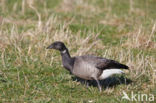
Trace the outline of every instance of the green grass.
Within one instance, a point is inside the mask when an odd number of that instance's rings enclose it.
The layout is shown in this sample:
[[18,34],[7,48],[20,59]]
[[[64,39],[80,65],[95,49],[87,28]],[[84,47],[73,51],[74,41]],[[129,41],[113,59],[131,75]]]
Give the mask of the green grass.
[[[121,99],[123,95],[122,92],[125,91],[130,96],[131,92],[147,94],[152,94],[156,95],[156,78],[154,70],[156,69],[156,26],[155,0],[128,0],[130,1],[122,0],[117,1],[115,0],[39,0],[1,0],[0,3],[0,75],[0,102],[7,103],[5,102],[18,103],[29,102],[38,103],[90,103],[88,102],[97,103],[126,103],[131,101]],[[66,44],[73,56],[87,54],[92,54],[116,60],[126,64],[130,67],[130,70],[126,72],[124,76],[117,76],[110,78],[110,82],[102,81],[108,85],[113,85],[103,89],[103,93],[99,93],[98,88],[94,85],[87,88],[81,83],[72,79],[74,76],[72,75],[61,66],[61,58],[59,52],[44,49],[55,40],[61,40]],[[123,78],[128,78],[125,80],[132,80],[132,83],[126,84]]]

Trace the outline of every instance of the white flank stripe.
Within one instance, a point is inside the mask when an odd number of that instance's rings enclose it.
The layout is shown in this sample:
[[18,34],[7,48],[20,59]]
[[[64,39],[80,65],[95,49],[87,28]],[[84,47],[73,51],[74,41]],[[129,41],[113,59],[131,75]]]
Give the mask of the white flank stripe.
[[105,79],[115,74],[123,74],[124,72],[122,70],[118,69],[106,69],[106,71],[105,69],[99,78],[100,80]]

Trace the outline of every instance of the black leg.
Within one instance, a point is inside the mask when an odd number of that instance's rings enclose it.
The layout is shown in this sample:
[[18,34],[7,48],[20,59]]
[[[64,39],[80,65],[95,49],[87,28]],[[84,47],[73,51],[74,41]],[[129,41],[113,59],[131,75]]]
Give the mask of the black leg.
[[88,89],[89,86],[89,80],[85,80],[85,84]]
[[94,80],[96,80],[98,87],[99,91],[102,92],[102,88],[100,83],[98,79],[94,78]]

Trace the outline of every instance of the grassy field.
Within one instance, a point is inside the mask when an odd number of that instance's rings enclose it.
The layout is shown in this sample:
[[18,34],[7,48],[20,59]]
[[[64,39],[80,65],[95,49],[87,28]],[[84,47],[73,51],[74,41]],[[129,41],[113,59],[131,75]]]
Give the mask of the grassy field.
[[[156,96],[156,11],[156,0],[1,0],[0,3],[0,103],[25,103],[23,102],[32,103],[70,103],[119,103],[136,102],[122,99],[123,91],[127,93],[130,97],[132,92],[139,94],[152,94]],[[97,86],[92,85],[88,88],[82,83],[73,79],[74,77],[62,67],[60,53],[52,50],[46,50],[46,46],[57,40],[65,42],[72,56],[87,54],[92,54],[116,60],[128,65],[131,69],[129,71],[125,71],[125,76],[118,75],[107,80],[101,81],[104,87],[102,93],[99,93]],[[149,102],[144,100],[143,102]]]

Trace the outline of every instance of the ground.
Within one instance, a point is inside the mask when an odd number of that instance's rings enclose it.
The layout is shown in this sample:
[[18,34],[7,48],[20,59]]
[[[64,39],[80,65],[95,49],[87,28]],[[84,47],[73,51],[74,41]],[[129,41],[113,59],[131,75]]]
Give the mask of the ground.
[[[56,103],[109,103],[120,102],[118,103],[136,102],[131,100],[122,99],[123,91],[130,97],[132,92],[139,95],[144,94],[151,95],[156,95],[156,19],[156,1],[154,0],[1,0],[0,3],[0,102],[7,103],[24,103],[22,102],[45,103],[49,102]],[[129,66],[130,70],[124,70],[125,74],[123,75],[117,75],[112,77],[107,80],[101,81],[104,87],[101,94],[96,86],[97,85],[92,85],[88,88],[82,83],[76,80],[74,76],[72,75],[62,67],[60,54],[56,51],[46,49],[47,46],[57,40],[63,41],[67,46],[72,56],[87,54],[92,54],[116,60]],[[147,100],[144,98],[144,102],[150,102]],[[137,97],[137,102],[140,100]]]

